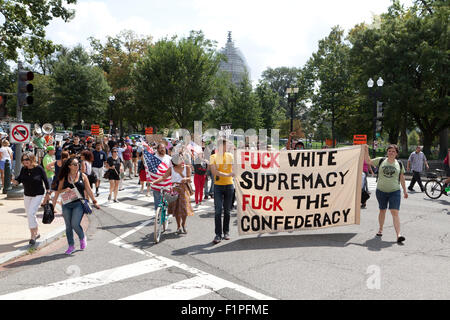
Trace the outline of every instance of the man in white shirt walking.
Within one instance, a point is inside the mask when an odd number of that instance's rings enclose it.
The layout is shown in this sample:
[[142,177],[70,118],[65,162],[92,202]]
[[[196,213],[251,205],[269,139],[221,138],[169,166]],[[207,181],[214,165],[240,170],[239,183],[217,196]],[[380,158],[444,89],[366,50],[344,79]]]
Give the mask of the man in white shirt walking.
[[408,190],[413,191],[414,191],[414,185],[417,181],[420,187],[422,192],[424,191],[424,187],[422,183],[420,175],[423,170],[424,163],[426,167],[428,169],[429,169],[429,165],[428,165],[426,157],[422,151],[420,146],[417,146],[415,151],[411,153],[411,154],[408,160],[407,167],[407,171],[408,171],[412,170],[413,176],[410,183]]

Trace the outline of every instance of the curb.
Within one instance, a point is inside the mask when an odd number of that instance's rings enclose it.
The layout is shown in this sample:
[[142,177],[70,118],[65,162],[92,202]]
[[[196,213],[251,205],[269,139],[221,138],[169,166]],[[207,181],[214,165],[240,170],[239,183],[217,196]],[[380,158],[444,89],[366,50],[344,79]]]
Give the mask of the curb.
[[[37,240],[35,245],[31,248],[36,249],[43,247],[57,240],[62,237],[65,233],[66,226],[62,226],[49,233],[45,238],[41,240]],[[26,245],[22,247],[10,253],[9,253],[4,256],[0,257],[0,265],[4,264],[12,260],[23,256],[29,253],[30,245]]]

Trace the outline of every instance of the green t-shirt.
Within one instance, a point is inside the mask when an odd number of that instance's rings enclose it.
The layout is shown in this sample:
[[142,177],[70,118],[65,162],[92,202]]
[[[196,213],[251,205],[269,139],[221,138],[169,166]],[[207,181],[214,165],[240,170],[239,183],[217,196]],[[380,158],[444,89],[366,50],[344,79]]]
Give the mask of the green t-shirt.
[[46,142],[44,138],[37,138],[33,140],[33,142],[36,146],[38,148],[43,149],[45,148],[45,144]]
[[379,168],[379,164],[383,157],[379,157],[372,160],[372,164],[378,168],[378,176],[377,189],[383,192],[393,192],[401,189],[400,188],[399,177],[400,173],[405,173],[405,170],[403,166],[401,167],[397,159],[394,163],[389,163],[388,159],[386,158]]
[[54,170],[49,170],[46,168],[48,164],[49,164],[55,160],[48,154],[44,156],[43,161],[42,163],[47,176],[47,178],[52,179],[54,176],[55,175]]

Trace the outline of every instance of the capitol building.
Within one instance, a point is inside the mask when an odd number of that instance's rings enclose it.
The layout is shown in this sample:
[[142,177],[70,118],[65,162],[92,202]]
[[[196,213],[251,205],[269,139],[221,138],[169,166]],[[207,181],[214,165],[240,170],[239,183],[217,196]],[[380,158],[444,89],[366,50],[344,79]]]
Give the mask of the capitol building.
[[219,51],[227,57],[227,61],[221,61],[219,66],[219,70],[229,72],[231,75],[231,80],[235,85],[239,85],[244,78],[246,74],[250,77],[250,70],[247,63],[245,58],[241,51],[235,46],[232,40],[231,31],[229,31],[226,46]]

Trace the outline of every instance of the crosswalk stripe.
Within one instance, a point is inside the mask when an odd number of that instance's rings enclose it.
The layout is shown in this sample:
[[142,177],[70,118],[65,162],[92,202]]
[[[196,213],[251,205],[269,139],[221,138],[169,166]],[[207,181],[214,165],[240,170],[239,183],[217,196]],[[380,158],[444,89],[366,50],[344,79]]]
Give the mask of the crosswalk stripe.
[[140,206],[135,206],[128,203],[120,202],[117,203],[105,201],[104,202],[100,202],[99,205],[105,208],[111,208],[117,210],[126,211],[132,213],[149,217],[151,217],[155,215],[154,208],[153,206],[146,207]]
[[197,276],[192,278],[177,282],[167,286],[157,288],[134,295],[121,299],[122,300],[188,300],[196,298],[224,288],[223,283],[215,281],[209,277],[201,276]]
[[106,270],[80,277],[70,279],[54,283],[48,285],[24,290],[13,293],[0,296],[0,300],[47,300],[89,289],[110,284],[115,282],[149,273],[167,268],[173,265],[170,260],[164,261],[154,258],[144,261]]

